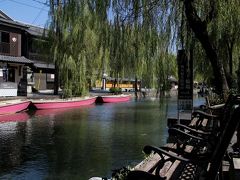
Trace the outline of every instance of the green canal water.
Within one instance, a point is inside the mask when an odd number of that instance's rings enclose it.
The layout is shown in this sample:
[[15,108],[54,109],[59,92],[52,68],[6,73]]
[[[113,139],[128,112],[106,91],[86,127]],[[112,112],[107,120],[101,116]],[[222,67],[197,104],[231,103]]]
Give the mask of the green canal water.
[[[86,180],[93,176],[110,177],[113,170],[129,165],[134,165],[141,161],[144,157],[142,151],[143,145],[151,144],[159,146],[166,143],[167,135],[167,114],[176,114],[176,99],[172,98],[160,99],[149,99],[138,101],[133,100],[127,103],[107,104],[100,104],[72,109],[61,109],[20,113],[18,117],[0,118],[0,179],[75,179]],[[198,98],[194,104],[201,104],[203,100]]]

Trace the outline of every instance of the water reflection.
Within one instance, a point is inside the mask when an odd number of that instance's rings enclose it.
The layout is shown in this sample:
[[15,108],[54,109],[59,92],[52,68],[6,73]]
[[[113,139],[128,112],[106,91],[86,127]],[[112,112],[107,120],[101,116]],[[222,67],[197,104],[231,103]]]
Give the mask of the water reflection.
[[66,179],[87,179],[93,176],[111,176],[111,169],[114,169],[131,164],[135,164],[143,159],[142,149],[144,145],[149,144],[162,145],[166,142],[167,136],[167,126],[166,117],[168,112],[177,111],[174,108],[175,100],[170,99],[152,100],[134,101],[126,103],[110,104],[94,105],[80,108],[68,109],[62,109],[46,111],[37,111],[31,115],[28,121],[18,122],[8,122],[0,124],[0,178],[7,179],[37,179],[53,178]]
[[[66,113],[70,113],[79,109],[78,107],[73,107],[69,108],[65,108],[53,109],[45,110],[47,109],[43,110],[38,110],[34,111],[34,116],[52,116],[52,115],[54,116]],[[87,105],[83,107],[80,107],[84,109],[88,108],[92,108],[96,106],[92,104],[93,105]]]
[[15,121],[14,122],[26,121],[30,118],[29,117],[28,113],[24,111],[25,112],[16,113],[14,114],[0,115],[0,123],[11,122]]

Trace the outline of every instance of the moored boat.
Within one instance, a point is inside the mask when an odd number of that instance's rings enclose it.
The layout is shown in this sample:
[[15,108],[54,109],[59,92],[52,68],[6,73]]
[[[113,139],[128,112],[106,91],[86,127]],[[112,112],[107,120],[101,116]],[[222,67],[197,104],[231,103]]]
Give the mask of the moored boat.
[[37,109],[50,109],[65,108],[78,107],[88,105],[95,103],[96,99],[96,97],[89,97],[87,98],[78,98],[64,99],[46,100],[33,100],[32,102],[33,106]]
[[[36,110],[34,114],[34,116],[39,116],[37,117],[44,116],[49,116],[65,114],[71,112],[73,111],[71,110],[78,109],[80,108],[78,107],[73,107],[69,108],[65,108],[49,109],[44,109]],[[89,104],[91,105],[85,105],[82,107],[86,108],[90,108],[94,107],[94,104]]]
[[11,114],[6,114],[0,115],[0,123],[11,122],[23,122],[28,120],[30,116],[29,116],[27,112],[24,111],[22,112]]
[[97,101],[97,102],[104,103],[111,103],[124,102],[129,101],[131,99],[131,95],[112,95],[108,96],[98,96]]
[[14,100],[10,100],[8,101],[4,101],[0,102],[0,115],[7,114],[11,114],[19,112],[24,110],[28,108],[28,107],[31,102],[32,101]]

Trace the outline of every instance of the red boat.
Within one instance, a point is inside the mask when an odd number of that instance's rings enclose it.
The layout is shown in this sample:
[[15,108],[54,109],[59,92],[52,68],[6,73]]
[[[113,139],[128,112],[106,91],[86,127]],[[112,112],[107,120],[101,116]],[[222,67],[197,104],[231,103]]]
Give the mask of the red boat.
[[23,112],[11,114],[4,115],[0,115],[0,123],[9,122],[23,122],[28,120],[29,119],[29,115],[25,112],[23,110]]
[[98,96],[97,101],[97,102],[104,103],[111,103],[124,102],[128,101],[132,98],[131,97],[130,95],[113,95],[111,96]]
[[[50,109],[43,109],[35,111],[34,116],[50,116],[54,115],[54,116],[56,115],[65,114],[69,112],[72,112],[72,110],[77,109],[79,110],[79,107],[72,107],[70,108],[66,108]],[[84,108],[91,108],[95,106],[92,104],[90,105],[85,105]]]
[[28,107],[31,102],[32,101],[23,101],[15,100],[11,100],[9,101],[4,101],[0,102],[0,115],[5,114],[10,114],[22,111],[28,108]]
[[78,107],[86,105],[89,105],[95,103],[96,99],[96,97],[92,97],[88,98],[80,98],[64,99],[48,100],[44,100],[32,101],[32,102],[36,109],[48,109],[65,108]]

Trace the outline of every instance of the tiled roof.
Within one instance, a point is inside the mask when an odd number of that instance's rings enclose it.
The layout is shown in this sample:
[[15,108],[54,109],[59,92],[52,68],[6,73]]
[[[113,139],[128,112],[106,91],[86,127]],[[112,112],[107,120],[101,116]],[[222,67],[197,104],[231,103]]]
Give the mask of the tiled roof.
[[30,34],[34,36],[42,36],[46,37],[48,33],[48,30],[44,28],[36,26],[30,25],[28,25],[29,27],[26,31]]
[[48,30],[42,27],[40,27],[24,23],[16,21],[15,21],[9,17],[4,13],[0,10],[0,23],[7,26],[18,28],[25,30],[30,34],[34,36],[42,36],[47,37],[48,31]]
[[37,68],[42,69],[55,69],[55,65],[50,63],[38,62],[34,62],[34,66]]
[[23,29],[27,29],[28,27],[28,26],[22,23],[20,23],[16,21],[11,20],[2,18],[0,18],[1,24],[6,25],[12,27]]
[[11,18],[2,11],[0,9],[0,18],[6,19],[9,20],[13,20]]
[[3,62],[7,62],[18,63],[27,64],[31,64],[34,62],[28,59],[23,56],[18,57],[10,56],[0,55],[0,63],[1,61]]

